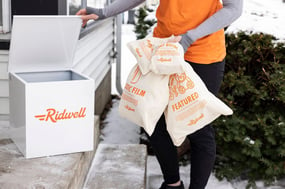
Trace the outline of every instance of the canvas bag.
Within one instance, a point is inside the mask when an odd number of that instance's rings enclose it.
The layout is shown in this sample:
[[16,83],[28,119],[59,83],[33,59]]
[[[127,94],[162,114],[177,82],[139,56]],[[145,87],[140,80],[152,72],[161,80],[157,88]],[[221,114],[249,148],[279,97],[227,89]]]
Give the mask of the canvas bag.
[[[146,132],[150,135],[153,133],[156,124],[163,113],[168,103],[169,93],[169,89],[168,85],[169,79],[169,74],[165,74],[161,73],[160,67],[155,65],[151,66],[153,54],[159,46],[167,42],[168,39],[162,39],[149,37],[144,39],[128,43],[128,47],[136,58],[138,63],[133,67],[128,76],[126,84],[123,90],[122,96],[119,105],[119,114],[123,117],[144,128]],[[170,66],[171,73],[175,73],[183,70],[181,66],[176,71],[177,65],[173,67]],[[161,53],[155,57],[163,56],[163,53]],[[167,62],[167,64],[172,64],[171,62]],[[155,74],[152,68],[155,68]]]
[[[170,75],[176,73],[181,73],[185,71],[181,62],[184,62],[184,56],[180,55],[185,53],[184,52],[183,48],[179,43],[169,42],[164,42],[158,46],[154,49],[151,58],[151,62],[149,66],[149,69],[153,72],[157,74],[165,74]],[[170,39],[172,38],[167,38]]]
[[177,146],[181,145],[184,140],[185,140],[186,136],[202,128],[214,120],[221,115],[230,115],[234,112],[230,108],[214,95],[209,91],[199,76],[194,71],[189,63],[182,61],[181,63],[183,66],[185,72],[180,74],[172,74],[169,79],[169,101],[167,109],[165,110],[165,114],[167,129],[174,144]]

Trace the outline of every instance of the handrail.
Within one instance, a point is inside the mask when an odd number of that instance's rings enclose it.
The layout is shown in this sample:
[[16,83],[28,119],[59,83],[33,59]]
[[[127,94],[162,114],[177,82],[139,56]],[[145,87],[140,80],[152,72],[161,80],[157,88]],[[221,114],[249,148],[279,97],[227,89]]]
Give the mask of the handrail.
[[116,88],[118,92],[121,96],[122,93],[121,78],[121,58],[122,56],[121,51],[121,47],[122,41],[121,43],[122,33],[122,14],[120,14],[116,16],[116,23],[117,27],[116,34],[116,47],[117,55],[116,72]]

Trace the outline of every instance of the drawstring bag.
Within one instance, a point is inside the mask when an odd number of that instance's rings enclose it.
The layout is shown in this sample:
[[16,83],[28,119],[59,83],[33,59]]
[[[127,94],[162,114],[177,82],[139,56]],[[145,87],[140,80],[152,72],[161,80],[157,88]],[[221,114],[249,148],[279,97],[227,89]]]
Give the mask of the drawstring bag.
[[[169,93],[169,89],[168,85],[169,79],[169,74],[158,73],[160,72],[159,66],[151,66],[152,60],[155,65],[156,59],[152,59],[154,51],[162,44],[166,43],[168,39],[162,39],[150,37],[144,39],[135,41],[128,44],[129,48],[136,58],[138,63],[133,67],[128,76],[127,81],[122,94],[119,106],[119,114],[123,117],[144,128],[146,132],[150,135],[153,133],[156,124],[159,119],[163,113],[168,103]],[[171,67],[172,73],[184,71],[180,65],[180,70],[176,70]],[[156,72],[153,72],[152,67],[156,67]],[[160,52],[160,55],[156,55],[158,59],[162,57]],[[166,63],[171,64],[171,61]]]
[[119,105],[119,114],[123,117],[144,128],[146,132],[150,135],[153,133],[156,124],[160,117],[164,111],[168,103],[168,98],[169,90],[168,85],[169,75],[159,75],[149,72],[147,74],[143,75],[138,65],[135,65],[132,69],[127,79],[127,81],[123,91]]
[[230,115],[233,113],[231,109],[209,91],[203,82],[188,63],[184,61],[184,52],[182,46],[178,43],[171,43],[167,41],[172,38],[162,39],[150,37],[144,39],[135,41],[128,44],[129,48],[136,58],[138,63],[132,69],[127,79],[119,106],[119,114],[129,120],[144,128],[150,136],[153,132],[156,124],[164,111],[168,131],[173,142],[178,147],[188,135],[202,128],[214,120],[221,115]]
[[233,113],[231,109],[214,95],[209,91],[201,79],[187,62],[183,61],[182,64],[185,72],[180,74],[172,74],[169,79],[169,101],[167,109],[165,111],[165,117],[168,131],[172,139],[173,143],[177,146],[181,145],[185,139],[187,135],[191,134],[207,125],[221,115],[230,115]]
[[153,73],[160,74],[165,74],[170,75],[176,73],[180,73],[184,72],[184,69],[182,64],[180,63],[184,61],[184,57],[180,55],[184,53],[182,46],[177,43],[170,42],[166,42],[156,47],[153,52],[151,59],[151,62],[149,68]]

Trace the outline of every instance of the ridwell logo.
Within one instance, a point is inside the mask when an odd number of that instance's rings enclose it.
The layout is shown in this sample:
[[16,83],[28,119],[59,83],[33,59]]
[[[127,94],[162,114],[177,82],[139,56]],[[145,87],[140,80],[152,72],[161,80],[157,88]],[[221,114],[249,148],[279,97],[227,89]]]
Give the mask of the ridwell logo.
[[41,121],[50,121],[54,123],[55,123],[60,120],[75,119],[80,118],[84,118],[86,115],[86,107],[81,107],[79,111],[72,112],[68,112],[65,108],[62,112],[60,112],[53,108],[50,108],[46,110],[47,112],[46,114],[38,115],[33,116]]

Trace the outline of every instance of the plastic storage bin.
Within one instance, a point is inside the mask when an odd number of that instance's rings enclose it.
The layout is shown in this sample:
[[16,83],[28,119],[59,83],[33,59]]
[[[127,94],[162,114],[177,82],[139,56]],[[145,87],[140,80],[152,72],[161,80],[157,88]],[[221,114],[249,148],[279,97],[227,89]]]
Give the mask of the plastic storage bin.
[[93,150],[94,132],[94,80],[73,70],[72,71],[74,54],[79,36],[81,25],[81,19],[76,16],[14,16],[11,40],[8,69],[9,73],[10,105],[10,130],[11,138],[26,158],[30,158]]

